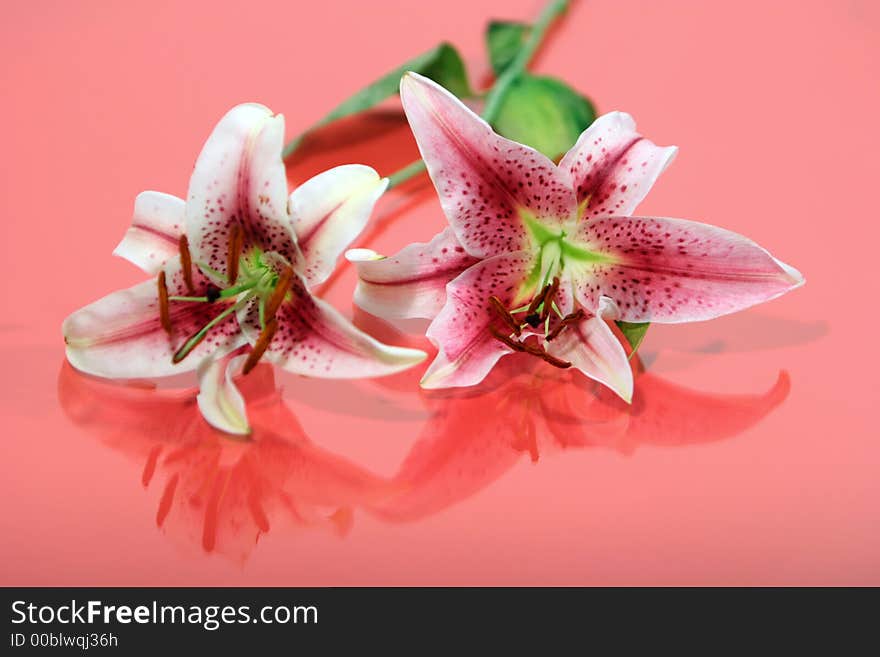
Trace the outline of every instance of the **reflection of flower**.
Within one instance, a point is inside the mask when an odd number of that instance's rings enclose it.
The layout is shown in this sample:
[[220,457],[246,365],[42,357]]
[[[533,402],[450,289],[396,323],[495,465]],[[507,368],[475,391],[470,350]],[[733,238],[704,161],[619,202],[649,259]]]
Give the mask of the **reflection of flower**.
[[189,543],[243,562],[261,535],[285,525],[326,529],[345,535],[359,507],[390,521],[417,520],[475,495],[525,457],[537,462],[544,453],[603,446],[629,455],[640,445],[679,446],[723,440],[751,427],[786,399],[790,385],[786,374],[766,393],[755,395],[715,395],[686,389],[636,367],[634,403],[626,404],[606,388],[565,371],[539,367],[535,360],[515,357],[505,361],[478,387],[436,392],[424,398],[433,411],[424,430],[392,480],[381,478],[312,444],[277,392],[270,367],[259,365],[251,376],[240,379],[241,392],[247,398],[254,430],[250,441],[236,441],[214,430],[199,417],[193,393],[119,386],[84,376],[65,363],[59,377],[59,397],[66,414],[79,425],[98,435],[103,443],[129,454],[143,464],[142,483],[163,488],[156,516],[157,525]]
[[[171,375],[199,367],[201,376],[217,377],[216,363],[232,351],[249,344],[247,356],[223,361],[229,368],[241,365],[246,374],[262,356],[292,372],[327,378],[378,376],[402,370],[424,359],[424,352],[385,346],[354,327],[330,305],[311,294],[310,288],[327,280],[344,248],[364,229],[372,208],[388,183],[367,166],[343,165],[322,173],[295,189],[288,200],[285,171],[281,156],[285,121],[261,105],[247,104],[234,107],[215,128],[201,152],[191,178],[187,200],[148,191],[137,197],[133,224],[115,252],[159,278],[110,295],[72,314],[63,326],[69,362],[84,372],[110,378],[147,378]],[[198,403],[206,419],[215,426],[231,433],[248,433],[247,418],[230,376],[226,376],[228,395],[203,394]]]
[[686,220],[630,216],[675,153],[675,148],[660,148],[637,133],[632,118],[618,111],[601,117],[583,133],[558,166],[533,149],[501,137],[449,92],[418,74],[407,74],[401,83],[401,98],[410,124],[450,225],[428,244],[413,244],[389,259],[362,248],[347,254],[358,266],[361,281],[355,299],[365,310],[384,317],[432,317],[427,335],[440,350],[421,383],[430,388],[474,385],[483,379],[501,357],[518,351],[534,355],[559,368],[573,367],[609,387],[628,402],[632,393],[632,379],[624,351],[603,319],[673,323],[710,319],[777,297],[804,282],[800,274],[745,237],[711,226]]
[[162,489],[155,523],[174,537],[240,562],[246,559],[262,535],[280,526],[324,528],[344,536],[352,525],[354,509],[388,494],[388,483],[355,465],[312,444],[276,389],[270,367],[259,365],[249,377],[241,379],[241,390],[249,403],[254,434],[248,441],[233,440],[211,428],[200,418],[193,393],[122,386],[83,376],[65,363],[59,377],[59,397],[66,414],[77,424],[97,434],[104,443],[122,451],[143,463],[142,484]]
[[732,437],[754,425],[786,399],[790,386],[787,374],[781,373],[776,383],[765,393],[740,395],[703,393],[679,386],[634,366],[636,385],[632,405],[624,403],[608,389],[565,371],[543,368],[526,358],[513,358],[501,363],[478,388],[445,392],[446,396],[434,400],[435,414],[393,480],[396,495],[382,500],[372,511],[390,521],[410,521],[428,516],[475,494],[508,471],[525,455],[537,462],[542,453],[575,448],[605,447],[630,455],[639,445],[680,446],[713,442]]

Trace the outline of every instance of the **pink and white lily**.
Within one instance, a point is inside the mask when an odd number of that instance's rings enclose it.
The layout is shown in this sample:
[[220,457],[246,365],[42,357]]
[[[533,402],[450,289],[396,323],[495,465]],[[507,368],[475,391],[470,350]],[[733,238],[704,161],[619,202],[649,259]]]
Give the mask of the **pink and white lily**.
[[448,91],[424,77],[408,72],[400,84],[404,109],[450,226],[427,244],[412,244],[388,259],[366,249],[349,250],[346,257],[357,264],[360,278],[354,301],[368,312],[388,318],[432,317],[427,335],[440,351],[421,381],[426,388],[465,386],[480,382],[502,356],[519,351],[533,354],[560,368],[572,367],[608,386],[629,402],[634,382],[625,351],[604,320],[671,323],[711,319],[776,297],[804,283],[801,274],[746,238],[721,228],[679,219],[630,216],[676,153],[676,147],[659,147],[637,133],[631,116],[617,111],[596,119],[557,165],[533,149],[500,136]]
[[242,399],[231,379],[238,366],[248,373],[262,356],[287,370],[302,375],[330,378],[372,377],[394,373],[424,360],[422,351],[384,345],[356,328],[329,304],[313,295],[310,289],[326,280],[340,255],[365,227],[374,205],[388,184],[373,169],[360,165],[339,166],[309,179],[289,195],[282,156],[284,118],[257,104],[243,104],[228,112],[210,135],[196,163],[186,200],[151,191],[137,196],[132,224],[114,253],[132,262],[156,279],[116,292],[73,313],[63,324],[68,361],[81,371],[108,378],[135,379],[162,377],[198,369],[202,390],[198,400],[203,416],[213,426],[238,435],[250,432]]

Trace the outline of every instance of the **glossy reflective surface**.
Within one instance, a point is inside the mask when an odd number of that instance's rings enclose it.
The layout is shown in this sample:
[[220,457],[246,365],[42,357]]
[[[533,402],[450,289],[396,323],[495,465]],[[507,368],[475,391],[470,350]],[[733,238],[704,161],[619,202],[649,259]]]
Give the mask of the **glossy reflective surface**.
[[[706,220],[747,234],[805,272],[806,287],[758,309],[706,323],[651,328],[641,354],[631,409],[582,379],[512,357],[476,390],[425,394],[416,385],[421,370],[375,381],[310,381],[261,367],[244,381],[255,432],[252,442],[236,442],[207,429],[183,378],[157,389],[115,385],[80,375],[64,364],[59,323],[72,309],[141,277],[109,254],[127,224],[134,195],[147,188],[182,194],[197,151],[215,120],[236,101],[259,99],[286,115],[291,135],[360,84],[443,38],[453,37],[477,65],[481,22],[490,15],[526,18],[538,9],[534,3],[444,3],[415,12],[409,2],[376,8],[315,6],[303,13],[279,2],[271,14],[242,15],[168,3],[23,6],[5,11],[2,46],[14,103],[2,109],[8,131],[3,168],[5,318],[0,322],[1,398],[5,447],[0,471],[2,584],[267,584],[880,583],[880,534],[874,338],[877,228],[871,195],[878,171],[878,12],[872,3],[747,3],[723,9],[698,3],[596,2],[580,2],[551,41],[538,67],[567,78],[596,99],[601,110],[627,109],[657,143],[677,143],[682,151],[640,211]],[[314,135],[290,165],[291,185],[333,164],[360,160],[388,173],[411,160],[416,150],[393,102],[386,110]],[[362,244],[386,252],[434,234],[444,221],[430,187],[422,180],[385,197]],[[327,283],[321,294],[383,340],[419,346],[422,323],[393,327],[351,307],[354,274],[347,266]]]

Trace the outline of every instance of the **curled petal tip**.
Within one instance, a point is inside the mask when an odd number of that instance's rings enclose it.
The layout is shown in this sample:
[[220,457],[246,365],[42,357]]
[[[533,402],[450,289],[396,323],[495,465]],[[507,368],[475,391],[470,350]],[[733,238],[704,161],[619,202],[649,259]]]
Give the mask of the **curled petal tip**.
[[350,262],[354,263],[376,261],[385,259],[386,257],[373,250],[364,248],[353,248],[355,249],[350,249],[345,252],[345,258]]
[[244,399],[233,380],[234,373],[239,369],[247,356],[227,357],[216,359],[209,359],[202,363],[198,369],[200,389],[197,399],[198,408],[206,422],[214,428],[229,434],[241,436],[251,435],[251,428],[248,421]]
[[792,289],[802,286],[805,282],[805,278],[801,272],[793,267],[779,260],[774,258],[776,263],[784,273],[787,281],[791,284]]

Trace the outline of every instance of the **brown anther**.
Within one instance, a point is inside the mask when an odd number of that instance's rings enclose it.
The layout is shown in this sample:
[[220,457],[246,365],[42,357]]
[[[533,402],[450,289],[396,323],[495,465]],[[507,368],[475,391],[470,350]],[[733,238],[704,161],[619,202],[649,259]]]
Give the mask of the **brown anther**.
[[583,309],[578,309],[578,310],[563,317],[560,322],[545,338],[546,341],[551,341],[557,337],[567,326],[581,321],[587,317]]
[[264,321],[268,321],[273,318],[284,299],[292,284],[294,272],[292,268],[288,266],[280,275],[276,284],[274,291],[267,301],[264,311]]
[[191,256],[188,244],[188,240],[186,235],[182,234],[179,239],[179,250],[180,254],[182,271],[185,283],[188,291],[192,296],[195,292],[192,275],[192,263]]
[[227,259],[227,280],[230,285],[234,284],[238,277],[239,261],[243,246],[243,235],[241,227],[238,223],[233,223],[230,230]]
[[489,330],[493,337],[512,349],[519,352],[526,352],[527,350],[526,345],[518,341],[514,340],[494,327],[490,326]]
[[246,375],[253,370],[268,347],[278,328],[278,323],[276,319],[272,318],[271,320],[267,321],[256,342],[252,350],[249,354],[243,366],[242,373]]
[[553,300],[557,293],[560,285],[560,278],[555,277],[544,295],[544,304],[540,316],[541,321],[545,320],[549,314],[551,309]]
[[166,279],[164,270],[159,272],[157,281],[160,321],[163,328],[169,335],[172,331],[172,326],[169,309],[168,292],[166,284]]
[[543,352],[539,355],[544,361],[553,366],[562,369],[566,369],[572,366],[571,362],[565,361],[561,359],[555,357],[545,351],[541,351]]
[[518,323],[498,298],[499,297],[492,295],[489,299],[490,305],[495,312],[513,333],[518,336],[521,335],[521,329]]
[[571,363],[557,358],[546,352],[542,346],[536,344],[526,343],[520,343],[526,352],[537,357],[554,366],[563,369],[571,367]]
[[535,314],[541,303],[542,303],[552,284],[547,284],[533,299],[527,309],[526,312],[527,315],[531,315]]

